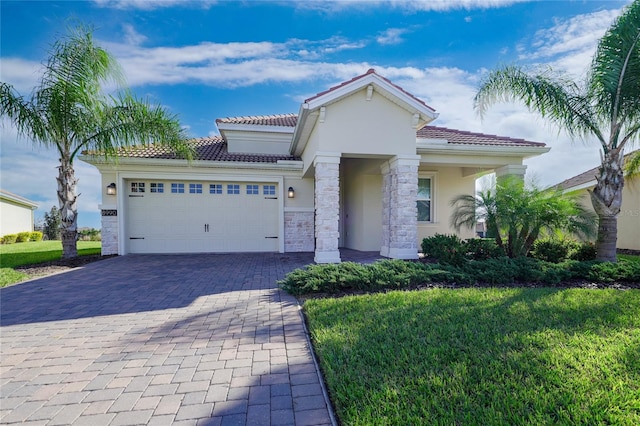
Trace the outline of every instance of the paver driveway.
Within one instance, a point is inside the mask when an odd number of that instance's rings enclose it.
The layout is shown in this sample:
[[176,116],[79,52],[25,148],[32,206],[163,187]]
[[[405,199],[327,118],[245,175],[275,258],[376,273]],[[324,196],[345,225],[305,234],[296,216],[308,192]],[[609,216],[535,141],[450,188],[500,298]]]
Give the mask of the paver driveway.
[[295,300],[277,289],[275,282],[292,269],[312,262],[312,254],[236,254],[230,255],[191,255],[125,256],[94,263],[81,269],[6,288],[0,291],[1,341],[0,423],[103,425],[140,424],[270,425],[292,424],[301,425],[332,424]]

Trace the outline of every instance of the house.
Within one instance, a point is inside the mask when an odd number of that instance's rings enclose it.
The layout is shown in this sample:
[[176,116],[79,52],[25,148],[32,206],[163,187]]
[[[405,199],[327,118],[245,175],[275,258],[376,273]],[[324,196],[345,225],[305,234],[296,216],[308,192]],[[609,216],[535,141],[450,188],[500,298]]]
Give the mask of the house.
[[[625,179],[622,195],[622,203],[621,210],[618,216],[617,228],[617,249],[640,250],[640,176],[636,174]],[[584,206],[593,209],[588,191],[594,188],[596,184],[596,175],[598,172],[599,166],[579,174],[560,183],[555,186],[561,189],[565,192],[576,192],[583,195],[580,198]],[[625,155],[625,161],[629,160],[631,156],[638,153],[638,150]]]
[[[475,193],[475,178],[494,171],[499,176],[525,174],[523,159],[548,152],[543,143],[430,126],[438,115],[433,108],[371,69],[365,73],[307,99],[296,114],[223,118],[216,120],[220,135],[195,139],[196,158],[189,164],[158,145],[120,151],[117,165],[97,155],[84,155],[83,160],[97,166],[102,176],[102,237],[104,253],[280,252],[314,252],[317,263],[340,262],[340,247],[364,251],[377,251],[388,258],[416,259],[422,238],[438,233],[454,233],[449,225],[450,201],[455,195]],[[461,237],[472,237],[475,231],[471,230]]]
[[13,193],[0,189],[0,236],[11,234],[16,234],[20,232],[32,232],[34,229],[34,211],[39,207],[36,203]]

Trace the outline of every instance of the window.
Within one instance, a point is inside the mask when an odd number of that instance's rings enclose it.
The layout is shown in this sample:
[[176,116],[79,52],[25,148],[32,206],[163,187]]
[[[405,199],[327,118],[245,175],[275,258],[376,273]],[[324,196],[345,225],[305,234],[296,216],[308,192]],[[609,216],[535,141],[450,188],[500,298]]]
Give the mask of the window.
[[162,183],[150,183],[150,192],[153,193],[163,193],[164,191],[164,184]]
[[212,194],[222,194],[222,184],[210,184],[209,187],[209,193]]
[[240,194],[240,185],[238,184],[228,184],[227,187],[227,194]]
[[194,194],[202,194],[202,184],[189,183],[189,193]]
[[432,220],[431,200],[432,194],[432,178],[419,178],[418,181],[417,206],[418,214],[416,219],[420,222],[431,222]]
[[263,188],[263,195],[274,195],[276,194],[275,189],[275,185],[264,185]]
[[131,192],[134,193],[144,193],[145,191],[145,183],[143,182],[131,182]]
[[259,195],[259,185],[248,185],[246,186],[247,194],[250,195]]
[[171,192],[174,193],[183,193],[185,192],[184,185],[183,183],[172,183],[171,186]]

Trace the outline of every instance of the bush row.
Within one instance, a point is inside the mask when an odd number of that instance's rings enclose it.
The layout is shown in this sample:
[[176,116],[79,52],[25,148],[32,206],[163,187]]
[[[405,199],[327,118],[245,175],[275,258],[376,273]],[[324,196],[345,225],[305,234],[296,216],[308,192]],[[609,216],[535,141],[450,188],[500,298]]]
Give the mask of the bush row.
[[[436,234],[423,240],[421,245],[424,256],[429,260],[448,265],[461,266],[470,260],[482,260],[495,259],[505,256],[504,250],[496,244],[495,239],[485,238],[486,239],[475,238],[463,240],[455,235]],[[589,242],[580,242],[569,240],[562,240],[542,239],[535,242],[529,256],[546,262],[559,263],[568,259],[580,261],[594,260],[596,256],[595,244]]]
[[397,260],[383,260],[367,265],[350,262],[345,262],[338,264],[312,265],[290,272],[279,284],[282,289],[294,295],[317,293],[337,294],[352,291],[375,291],[412,288],[421,285],[437,284],[456,285],[478,285],[483,284],[504,285],[513,283],[555,285],[572,280],[585,280],[598,284],[619,282],[630,283],[640,283],[640,263],[622,260],[617,263],[601,263],[593,261],[580,261],[568,260],[561,263],[552,263],[524,257],[514,259],[502,257],[488,260],[470,260],[460,266],[440,264],[428,264],[420,262]]
[[34,241],[41,241],[43,237],[43,233],[38,231],[32,232],[21,232],[17,234],[7,234],[0,238],[0,244],[10,244],[23,242]]

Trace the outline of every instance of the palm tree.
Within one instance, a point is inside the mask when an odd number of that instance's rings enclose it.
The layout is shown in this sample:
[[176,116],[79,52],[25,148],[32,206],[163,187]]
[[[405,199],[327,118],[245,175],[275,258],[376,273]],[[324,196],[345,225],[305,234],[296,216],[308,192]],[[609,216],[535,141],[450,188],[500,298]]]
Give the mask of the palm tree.
[[118,148],[139,144],[158,143],[168,145],[185,158],[191,158],[191,152],[183,130],[175,117],[168,114],[162,107],[139,100],[122,88],[115,95],[104,94],[103,84],[115,83],[120,89],[124,80],[119,65],[109,53],[94,44],[91,30],[82,27],[71,30],[51,47],[39,86],[34,89],[29,100],[18,94],[11,85],[0,81],[0,116],[7,117],[17,129],[20,136],[30,139],[35,143],[56,148],[60,158],[57,193],[62,221],[63,258],[77,257],[77,225],[76,184],[73,162],[77,155],[85,150],[95,150],[110,158],[115,158]]
[[452,226],[458,231],[464,226],[474,230],[476,221],[482,220],[486,222],[488,236],[495,238],[498,246],[502,248],[509,257],[526,256],[537,239],[544,233],[552,235],[559,231],[565,231],[583,237],[589,237],[594,234],[596,219],[594,214],[583,207],[575,195],[562,193],[559,189],[540,190],[534,186],[528,186],[518,177],[502,178],[493,188],[481,191],[476,195],[461,195],[454,198],[451,203],[453,210],[450,220]]
[[638,141],[640,133],[640,0],[634,0],[616,20],[599,42],[584,84],[580,85],[562,76],[554,75],[550,72],[530,73],[520,67],[508,66],[492,71],[486,78],[475,97],[475,107],[482,116],[488,107],[499,101],[522,101],[530,110],[538,113],[572,136],[587,140],[594,138],[600,143],[602,151],[600,168],[596,178],[597,184],[590,194],[594,209],[600,219],[596,247],[598,260],[616,262],[617,218],[621,207],[624,182],[623,158],[625,146]]

